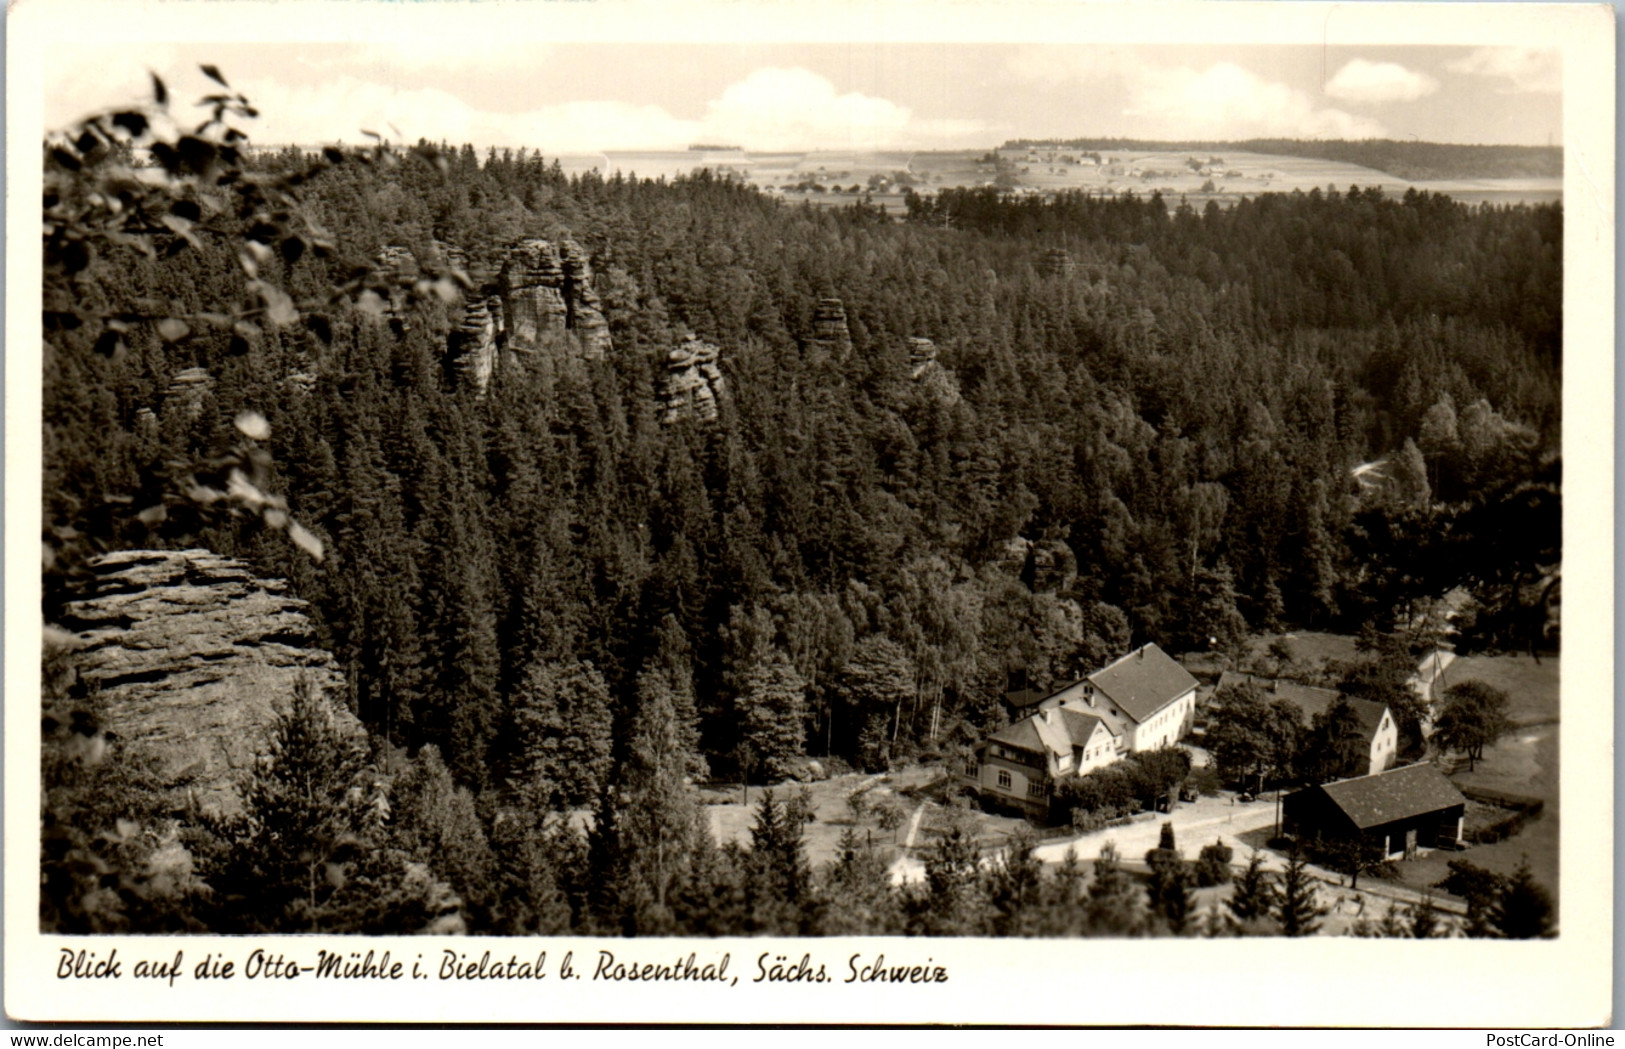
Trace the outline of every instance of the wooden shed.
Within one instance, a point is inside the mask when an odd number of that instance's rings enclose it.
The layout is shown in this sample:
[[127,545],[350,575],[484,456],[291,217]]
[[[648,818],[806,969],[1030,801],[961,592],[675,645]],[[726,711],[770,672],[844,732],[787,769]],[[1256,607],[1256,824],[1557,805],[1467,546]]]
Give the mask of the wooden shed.
[[1283,797],[1284,831],[1308,842],[1362,836],[1381,846],[1383,855],[1392,858],[1411,855],[1416,849],[1455,845],[1461,842],[1466,798],[1433,764],[1419,763],[1375,774],[1306,788]]

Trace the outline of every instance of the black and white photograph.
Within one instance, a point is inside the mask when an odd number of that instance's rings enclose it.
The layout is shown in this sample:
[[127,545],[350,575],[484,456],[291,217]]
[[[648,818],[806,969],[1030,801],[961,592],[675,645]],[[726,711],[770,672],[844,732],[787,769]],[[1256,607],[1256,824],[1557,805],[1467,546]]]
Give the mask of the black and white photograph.
[[[93,979],[133,1016],[232,1019],[233,997],[281,982],[399,1001],[531,985],[556,1018],[655,986],[712,1019],[838,1017],[843,995],[888,995],[898,1021],[1265,1022],[1262,1003],[1193,996],[1165,1012],[1023,1013],[1018,988],[1111,987],[1114,958],[1181,988],[1244,963],[1291,974],[1347,950],[1404,989],[1444,957],[1503,967],[1465,996],[1323,1015],[1342,1025],[1556,1015],[1605,1024],[1612,967],[1612,10],[1560,5],[1357,5],[1342,33],[1328,6],[1245,4],[1223,24],[1202,4],[1179,29],[1121,11],[1112,33],[1082,4],[944,5],[940,27],[893,28],[926,6],[831,7],[828,24],[762,4],[717,8],[666,38],[594,4],[345,4],[343,31],[265,35],[281,4],[240,4],[242,25],[178,2],[132,33],[36,14],[30,116],[12,124],[7,450],[7,1003],[13,1017],[72,1019]],[[1584,979],[1547,960],[1584,954],[1602,966]],[[1594,72],[1602,138],[1575,87]],[[1525,966],[1526,1002],[1488,992]],[[41,244],[18,219],[41,201]]]

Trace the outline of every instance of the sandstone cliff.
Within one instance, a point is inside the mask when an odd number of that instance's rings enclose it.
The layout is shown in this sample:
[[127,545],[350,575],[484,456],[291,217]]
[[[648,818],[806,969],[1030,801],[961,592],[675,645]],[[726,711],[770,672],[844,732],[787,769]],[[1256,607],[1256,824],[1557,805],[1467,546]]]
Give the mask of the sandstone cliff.
[[815,310],[812,325],[813,331],[806,343],[808,357],[832,359],[838,363],[846,361],[851,355],[853,348],[844,305],[838,297],[821,298]]
[[302,679],[329,697],[329,706],[340,729],[361,735],[363,727],[338,698],[343,680],[333,656],[319,648],[303,602],[287,595],[282,581],[255,578],[243,563],[202,550],[124,551],[99,559],[83,596],[67,605],[59,625],[76,635],[73,667],[87,686],[98,688],[105,703],[105,726],[133,745],[157,757],[163,774],[179,794],[189,793],[206,810],[233,811],[238,807],[237,779],[264,747],[275,713]]
[[659,400],[662,410],[661,421],[667,425],[686,417],[706,421],[715,420],[719,413],[718,402],[725,389],[725,382],[718,364],[719,347],[688,333],[678,346],[668,351],[665,372],[660,379]]
[[[500,251],[495,259],[473,260],[458,247],[437,243],[434,248],[444,264],[468,274],[483,271],[489,276],[474,279],[474,288],[463,293],[448,340],[447,357],[449,371],[483,391],[497,368],[505,361],[516,362],[536,353],[562,350],[574,358],[602,359],[613,347],[600,299],[593,288],[591,265],[584,250],[572,240],[551,241],[540,238],[525,238]],[[380,264],[389,269],[403,268],[405,249],[391,246],[379,253]],[[391,301],[391,312],[399,306]]]
[[934,400],[950,405],[960,401],[960,391],[952,372],[937,362],[937,348],[931,339],[915,337],[908,340],[910,378]]

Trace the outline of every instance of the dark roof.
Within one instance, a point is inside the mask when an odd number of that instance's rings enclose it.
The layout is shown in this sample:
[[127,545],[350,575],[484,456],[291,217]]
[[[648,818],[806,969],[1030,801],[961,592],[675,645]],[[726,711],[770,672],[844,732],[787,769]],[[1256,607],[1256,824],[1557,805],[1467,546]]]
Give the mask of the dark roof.
[[1063,756],[1069,753],[1071,746],[1083,746],[1094,732],[1096,726],[1104,724],[1111,735],[1117,735],[1110,724],[1103,719],[1092,714],[1062,707],[1052,712],[1058,715],[1058,724],[1051,724],[1043,713],[1033,715],[1016,722],[989,737],[989,741],[1028,751]]
[[[1320,688],[1284,680],[1265,680],[1231,671],[1225,671],[1219,679],[1217,690],[1250,681],[1259,691],[1266,701],[1277,699],[1285,700],[1300,710],[1306,724],[1311,724],[1316,716],[1322,715],[1333,706],[1341,694],[1335,690]],[[1344,696],[1358,718],[1364,735],[1368,740],[1374,738],[1387,706],[1376,701]]]
[[1325,784],[1319,788],[1362,830],[1399,820],[1445,809],[1466,803],[1463,795],[1433,764],[1423,762],[1372,775]]
[[1080,746],[1086,743],[1093,733],[1096,725],[1104,725],[1109,733],[1114,736],[1118,734],[1107,720],[1096,715],[1064,706],[1059,707],[1063,725],[1073,744]]
[[1022,719],[1004,728],[988,737],[990,741],[997,742],[1016,748],[1036,752],[1044,752],[1048,749],[1039,736],[1034,724],[1035,716]]
[[1137,722],[1144,722],[1173,700],[1196,687],[1196,679],[1152,642],[1088,676],[1088,680],[1109,697],[1127,714]]
[[1045,691],[1027,688],[1008,692],[1004,696],[1005,702],[1010,706],[1017,709],[1021,709],[1038,703],[1051,694]]

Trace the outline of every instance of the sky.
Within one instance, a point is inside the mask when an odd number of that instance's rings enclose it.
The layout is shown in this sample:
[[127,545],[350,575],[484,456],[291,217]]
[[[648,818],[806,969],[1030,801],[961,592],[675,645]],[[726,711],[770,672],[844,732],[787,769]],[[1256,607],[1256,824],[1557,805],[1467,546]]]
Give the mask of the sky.
[[365,127],[396,141],[432,140],[563,153],[682,148],[697,142],[723,142],[753,150],[986,148],[1012,138],[1081,137],[1229,140],[1262,137],[1414,139],[1458,143],[1562,145],[1561,55],[1557,50],[1424,46],[1000,44],[541,43],[489,40],[472,49],[421,39],[382,43],[54,45],[46,51],[45,127],[58,128],[90,112],[150,96],[148,69],[164,77],[176,99],[199,98],[212,88],[196,67],[213,62],[264,114],[249,130],[258,144],[360,142]]

